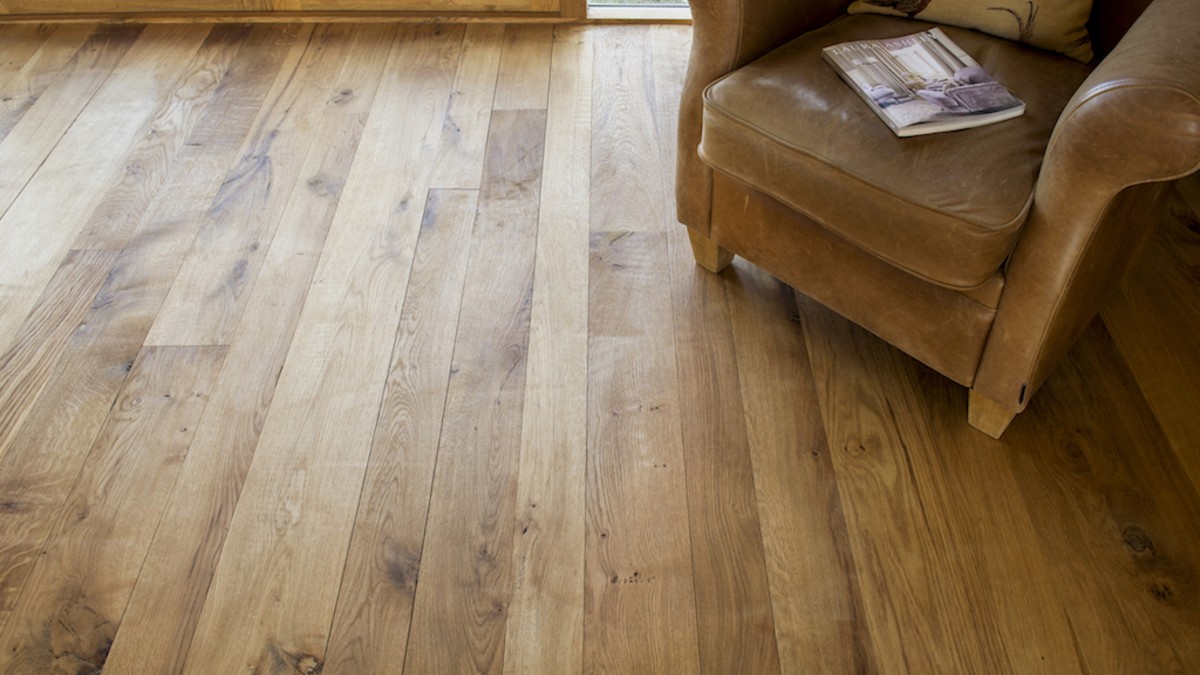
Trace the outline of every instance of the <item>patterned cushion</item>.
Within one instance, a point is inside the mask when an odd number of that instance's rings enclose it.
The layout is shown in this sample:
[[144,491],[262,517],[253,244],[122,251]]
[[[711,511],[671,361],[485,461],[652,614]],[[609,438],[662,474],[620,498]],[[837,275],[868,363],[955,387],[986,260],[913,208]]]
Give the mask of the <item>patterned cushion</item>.
[[1061,53],[1083,62],[1089,61],[1093,54],[1086,26],[1090,13],[1092,0],[856,0],[849,8],[850,13],[874,13],[914,18],[937,23],[975,29],[987,33]]

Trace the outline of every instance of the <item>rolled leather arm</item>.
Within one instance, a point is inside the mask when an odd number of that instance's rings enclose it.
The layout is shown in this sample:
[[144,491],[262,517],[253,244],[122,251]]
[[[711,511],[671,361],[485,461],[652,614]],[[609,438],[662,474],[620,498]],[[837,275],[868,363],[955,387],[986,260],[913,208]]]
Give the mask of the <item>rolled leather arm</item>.
[[1155,0],[1117,46],[1082,85],[1061,115],[1048,147],[1029,216],[1007,265],[1005,289],[976,379],[975,390],[1012,409],[1021,410],[1052,367],[1086,327],[1158,224],[1144,214],[1159,214],[1157,207],[1172,181],[1200,169],[1200,13],[1195,0]]
[[711,171],[699,158],[696,151],[701,137],[702,97],[704,89],[716,79],[761,56],[805,32],[824,25],[843,13],[852,0],[690,0],[693,19],[693,38],[679,115],[676,187],[677,216],[680,221],[705,234],[709,231],[711,207]]

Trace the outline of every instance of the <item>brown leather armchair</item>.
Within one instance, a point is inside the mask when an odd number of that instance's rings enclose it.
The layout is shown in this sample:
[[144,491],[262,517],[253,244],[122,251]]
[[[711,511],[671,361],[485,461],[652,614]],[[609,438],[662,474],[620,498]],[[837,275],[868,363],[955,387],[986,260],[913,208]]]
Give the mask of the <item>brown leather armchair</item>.
[[888,37],[911,33],[931,24],[875,15],[844,15],[850,0],[692,0],[694,37],[680,111],[677,218],[688,227],[697,263],[717,273],[739,254],[969,389],[969,422],[992,437],[998,438],[1094,315],[1147,241],[1172,182],[1200,168],[1200,0],[1095,0],[1089,28],[1097,55],[1090,65],[972,31],[942,27],[948,35],[1027,104],[1024,117],[975,129],[899,140],[819,56],[821,47],[853,39]]

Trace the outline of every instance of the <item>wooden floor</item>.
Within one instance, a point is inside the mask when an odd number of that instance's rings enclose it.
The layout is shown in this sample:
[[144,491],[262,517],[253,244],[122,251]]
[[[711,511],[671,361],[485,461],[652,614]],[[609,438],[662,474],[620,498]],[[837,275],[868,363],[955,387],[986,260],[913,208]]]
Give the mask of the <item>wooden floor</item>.
[[1200,660],[1200,180],[1183,184],[1143,261],[1000,443],[966,426],[966,392],[740,260],[720,277],[696,269],[671,205],[675,112],[690,39],[687,27],[411,26],[341,25],[0,26],[0,673],[10,673],[858,673],[1198,673]]

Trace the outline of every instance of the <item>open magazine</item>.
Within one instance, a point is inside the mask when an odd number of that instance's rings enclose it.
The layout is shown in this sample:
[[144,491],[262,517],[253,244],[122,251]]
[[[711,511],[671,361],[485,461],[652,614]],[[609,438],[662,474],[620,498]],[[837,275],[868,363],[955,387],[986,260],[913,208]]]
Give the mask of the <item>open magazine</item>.
[[1026,107],[938,29],[934,28],[916,34],[894,38],[848,42],[823,48],[823,56],[898,136],[905,137],[980,126],[1020,116]]

